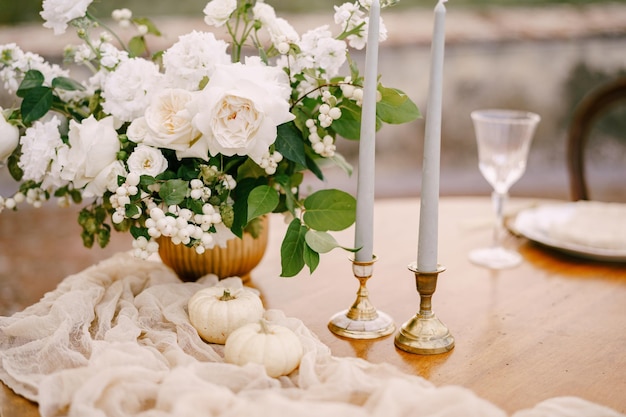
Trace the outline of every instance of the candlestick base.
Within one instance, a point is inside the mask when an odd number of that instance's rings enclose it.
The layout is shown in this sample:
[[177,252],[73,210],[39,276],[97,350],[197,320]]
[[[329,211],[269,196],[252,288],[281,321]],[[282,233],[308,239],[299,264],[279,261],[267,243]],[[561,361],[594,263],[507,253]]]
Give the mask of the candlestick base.
[[408,267],[415,275],[417,290],[420,296],[420,311],[412,318],[402,325],[401,329],[396,335],[394,342],[395,346],[404,351],[417,354],[436,354],[448,352],[453,349],[455,341],[448,329],[436,316],[432,311],[431,306],[431,299],[436,289],[438,275],[446,269],[440,265],[436,271],[432,272],[422,272],[418,270],[416,264],[412,263]]
[[392,334],[395,330],[395,324],[390,316],[377,310],[372,304],[369,299],[369,292],[366,286],[367,280],[372,276],[373,270],[373,265],[377,258],[375,257],[370,261],[361,261],[351,260],[353,272],[360,284],[357,293],[357,298],[353,304],[349,309],[341,311],[332,316],[328,326],[330,331],[339,336],[355,339],[373,339],[383,337]]

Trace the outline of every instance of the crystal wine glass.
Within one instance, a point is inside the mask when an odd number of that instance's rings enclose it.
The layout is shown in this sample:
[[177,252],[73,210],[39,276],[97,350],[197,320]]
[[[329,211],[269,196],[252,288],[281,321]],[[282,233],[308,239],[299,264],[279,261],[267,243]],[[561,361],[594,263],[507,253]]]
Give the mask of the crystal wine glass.
[[471,115],[477,140],[480,172],[493,188],[492,197],[497,221],[495,226],[493,243],[491,247],[472,250],[469,254],[469,258],[473,263],[495,269],[509,268],[518,265],[522,259],[521,255],[515,251],[506,249],[502,246],[501,238],[504,227],[503,222],[503,211],[509,188],[524,174],[530,145],[537,125],[540,120],[540,116],[531,112],[512,110],[489,109],[473,111]]

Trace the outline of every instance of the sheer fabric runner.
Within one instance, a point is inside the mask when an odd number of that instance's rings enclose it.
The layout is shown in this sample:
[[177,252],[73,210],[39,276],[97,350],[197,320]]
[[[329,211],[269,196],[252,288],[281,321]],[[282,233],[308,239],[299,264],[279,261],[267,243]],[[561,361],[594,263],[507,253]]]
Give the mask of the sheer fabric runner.
[[[189,297],[202,287],[213,285],[239,287],[243,284],[237,277],[219,281],[212,275],[193,283],[183,283],[165,266],[157,262],[138,260],[127,254],[119,254],[65,280],[39,302],[10,317],[0,317],[0,379],[18,394],[37,402],[42,416],[172,417],[215,416],[382,416],[468,416],[495,417],[506,416],[505,412],[466,389],[456,386],[435,387],[423,378],[406,374],[387,364],[372,364],[360,359],[333,357],[327,347],[297,319],[286,317],[281,311],[268,310],[265,315],[270,321],[287,326],[298,334],[306,350],[300,368],[287,377],[271,378],[257,365],[237,366],[223,363],[223,346],[204,343],[189,322],[186,307]],[[608,417],[622,415],[610,409],[575,397],[553,398],[531,409],[518,412],[515,417],[563,416]]]

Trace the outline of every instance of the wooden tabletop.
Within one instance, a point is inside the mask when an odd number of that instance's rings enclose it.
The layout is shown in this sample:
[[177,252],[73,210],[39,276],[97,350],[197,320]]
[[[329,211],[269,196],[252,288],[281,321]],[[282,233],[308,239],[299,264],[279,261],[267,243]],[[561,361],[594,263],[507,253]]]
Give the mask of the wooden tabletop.
[[[311,276],[305,272],[294,278],[280,278],[279,249],[285,227],[279,215],[271,219],[270,243],[265,258],[252,274],[251,284],[260,290],[267,308],[275,308],[300,319],[328,345],[335,356],[356,356],[375,363],[388,362],[411,374],[422,376],[437,385],[462,385],[510,413],[533,406],[542,400],[559,396],[576,396],[626,412],[626,291],[626,264],[599,262],[568,256],[513,236],[508,236],[507,245],[519,248],[525,262],[514,269],[495,271],[472,265],[466,258],[470,249],[490,244],[493,218],[490,200],[485,197],[444,197],[440,201],[439,262],[447,268],[439,277],[438,287],[433,299],[433,310],[448,327],[456,340],[456,346],[451,352],[435,355],[410,354],[395,348],[392,336],[374,340],[350,340],[337,337],[327,329],[328,320],[335,313],[351,306],[359,283],[353,276],[348,253],[337,250],[322,256],[318,270]],[[377,200],[375,211],[374,250],[378,260],[368,284],[371,300],[378,309],[392,316],[398,327],[411,318],[419,308],[419,297],[415,289],[415,276],[406,266],[416,259],[419,200],[415,199]],[[3,386],[0,396],[0,415],[36,416],[36,406],[22,399]],[[508,207],[511,212],[543,202],[531,199],[512,199]],[[353,245],[353,229],[335,235],[342,245]]]

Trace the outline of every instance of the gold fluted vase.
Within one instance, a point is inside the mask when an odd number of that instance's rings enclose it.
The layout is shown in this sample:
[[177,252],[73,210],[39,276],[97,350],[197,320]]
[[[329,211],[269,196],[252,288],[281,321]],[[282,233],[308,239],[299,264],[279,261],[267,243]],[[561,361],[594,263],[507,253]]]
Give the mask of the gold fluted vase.
[[269,220],[267,216],[262,216],[262,226],[259,236],[255,238],[248,233],[244,233],[242,238],[235,238],[228,241],[226,247],[217,247],[207,250],[202,254],[198,254],[194,249],[181,244],[173,244],[169,238],[159,238],[159,254],[163,263],[173,269],[180,279],[187,282],[194,281],[207,274],[215,274],[221,279],[236,276],[240,277],[244,282],[249,281],[251,272],[261,261],[265,253],[268,241],[268,226]]

